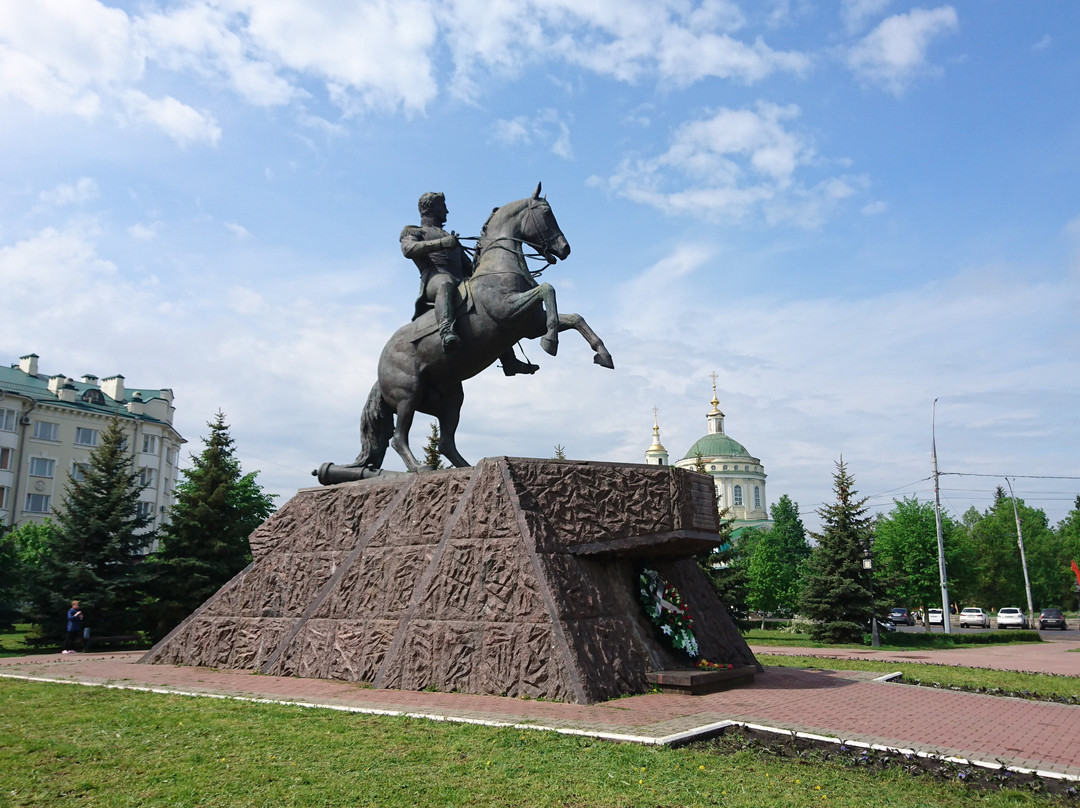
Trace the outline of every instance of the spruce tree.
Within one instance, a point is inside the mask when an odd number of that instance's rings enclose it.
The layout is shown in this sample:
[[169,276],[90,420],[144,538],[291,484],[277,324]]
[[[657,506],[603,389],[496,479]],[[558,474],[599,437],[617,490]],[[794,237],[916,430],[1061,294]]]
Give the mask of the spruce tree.
[[749,609],[747,605],[748,587],[747,564],[741,546],[732,535],[731,521],[727,517],[728,512],[725,508],[720,514],[718,545],[713,551],[696,556],[698,564],[711,584],[719,599],[740,630],[744,630],[750,628]]
[[869,572],[863,568],[863,561],[871,539],[871,520],[866,515],[866,498],[858,499],[853,482],[841,457],[833,478],[837,501],[818,510],[822,523],[822,532],[810,534],[818,541],[807,562],[807,573],[801,599],[801,612],[816,622],[811,635],[816,640],[835,643],[857,643],[862,641],[873,612]]
[[437,423],[432,422],[429,436],[424,449],[424,457],[423,464],[435,470],[443,469],[445,466],[439,449],[440,433]]
[[68,482],[63,503],[55,510],[56,528],[41,569],[42,588],[38,604],[47,634],[58,636],[62,632],[66,609],[73,599],[79,599],[86,616],[85,625],[99,635],[135,632],[143,626],[138,604],[143,575],[141,564],[143,553],[155,536],[148,529],[151,520],[137,511],[141,489],[125,433],[118,418],[114,417],[101,432],[99,444],[91,451],[81,479]]
[[200,455],[192,457],[193,467],[181,471],[184,478],[175,488],[175,499],[168,524],[161,530],[159,548],[150,562],[152,577],[145,606],[153,617],[152,630],[156,637],[164,636],[251,561],[248,535],[272,513],[274,496],[265,494],[256,481],[257,471],[244,476],[234,454],[233,443],[223,414],[219,412],[213,422],[208,423],[210,434]]

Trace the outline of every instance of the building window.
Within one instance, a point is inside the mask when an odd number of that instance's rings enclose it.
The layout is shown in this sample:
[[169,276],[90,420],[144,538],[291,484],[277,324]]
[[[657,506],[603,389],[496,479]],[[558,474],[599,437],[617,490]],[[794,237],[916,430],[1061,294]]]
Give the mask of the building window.
[[761,495],[759,486],[754,486],[754,505],[755,509],[761,509]]
[[154,518],[154,502],[139,501],[137,504],[137,515],[141,518],[150,519]]
[[77,445],[93,447],[98,445],[98,431],[90,428],[76,427],[75,442]]
[[27,493],[25,510],[30,513],[49,513],[50,509],[50,495]]
[[176,460],[176,449],[170,446],[166,448],[165,455],[166,462],[170,465],[174,465]]
[[4,486],[0,486],[0,510],[6,510],[8,506],[8,499],[10,495],[10,491],[9,487]]
[[149,454],[158,454],[158,436],[154,435],[143,435],[143,441],[142,452]]
[[662,458],[658,458],[658,465],[664,465],[664,459]]
[[714,471],[716,470],[716,466],[717,465],[713,464],[709,466],[710,470]]
[[741,485],[735,485],[733,489],[733,504],[736,506],[743,506],[743,500],[742,489]]
[[43,421],[36,421],[34,425],[33,437],[37,439],[53,441],[58,441],[59,425],[55,423]]
[[29,472],[31,476],[43,477],[50,478],[54,477],[55,460],[46,458],[36,457],[30,458],[30,465]]
[[78,482],[84,481],[86,472],[90,467],[88,463],[73,462],[70,476],[73,481]]
[[149,487],[154,485],[155,477],[155,469],[151,467],[141,467],[139,473],[139,482],[141,487]]
[[5,431],[14,432],[18,419],[18,412],[10,409],[0,409],[0,430]]
[[12,466],[13,450],[10,448],[5,447],[0,449],[0,470],[10,470]]

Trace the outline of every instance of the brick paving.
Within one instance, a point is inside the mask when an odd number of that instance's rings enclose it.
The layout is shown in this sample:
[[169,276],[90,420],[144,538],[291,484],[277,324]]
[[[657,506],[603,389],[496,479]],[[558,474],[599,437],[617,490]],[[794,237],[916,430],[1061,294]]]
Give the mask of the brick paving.
[[[882,746],[1080,779],[1080,707],[923,688],[878,681],[865,672],[817,671],[770,667],[752,685],[707,696],[653,694],[622,698],[592,706],[463,694],[377,690],[346,682],[255,675],[244,671],[138,664],[138,652],[36,656],[0,659],[0,677],[11,677],[286,702],[366,712],[416,715],[442,719],[522,726],[646,743],[672,743],[700,736],[732,722]],[[1080,653],[1066,653],[1080,643],[1046,643],[1052,648],[1007,646],[1021,649],[1000,655],[1001,648],[963,650],[963,665],[1069,673],[1080,663]],[[838,656],[842,653],[829,649],[781,649],[785,652]],[[954,652],[921,651],[919,661],[940,661],[938,655]],[[896,652],[873,651],[879,659]],[[779,654],[781,648],[756,649]]]

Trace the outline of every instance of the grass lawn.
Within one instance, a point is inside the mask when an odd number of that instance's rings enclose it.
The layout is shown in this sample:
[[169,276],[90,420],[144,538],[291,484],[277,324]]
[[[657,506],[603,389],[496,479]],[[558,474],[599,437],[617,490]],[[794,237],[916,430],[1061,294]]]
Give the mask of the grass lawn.
[[758,653],[757,657],[761,664],[769,666],[838,670],[860,670],[884,673],[903,672],[905,682],[931,686],[954,687],[973,690],[1003,690],[1021,694],[1030,694],[1045,698],[1080,699],[1080,677],[1046,674],[1017,672],[934,664],[835,658]]
[[[1037,631],[999,631],[945,634],[941,632],[880,632],[881,646],[897,650],[904,650],[964,647],[989,644],[1000,645],[1022,644],[1043,642]],[[761,646],[771,646],[822,648],[865,648],[870,644],[832,644],[812,640],[808,635],[756,628],[746,632],[744,636],[749,644]]]
[[546,733],[343,713],[332,711],[0,679],[0,806],[488,806],[641,806],[645,808],[685,806],[989,806],[1050,805],[1050,798],[1022,791],[978,792],[959,783],[908,774],[899,767],[867,770],[832,760],[779,758],[761,750],[723,751],[709,745],[672,749],[605,742]]

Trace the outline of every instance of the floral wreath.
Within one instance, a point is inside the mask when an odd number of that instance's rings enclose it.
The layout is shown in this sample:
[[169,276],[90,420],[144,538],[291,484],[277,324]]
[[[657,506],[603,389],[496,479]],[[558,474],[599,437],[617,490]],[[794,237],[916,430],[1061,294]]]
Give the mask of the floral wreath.
[[639,595],[646,613],[652,621],[669,640],[675,649],[683,651],[691,657],[697,657],[699,653],[697,641],[693,631],[693,620],[677,588],[667,583],[656,570],[643,569],[639,577]]

